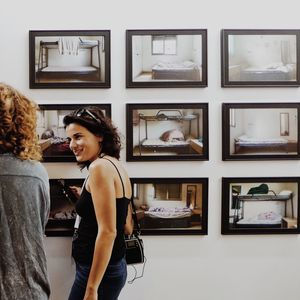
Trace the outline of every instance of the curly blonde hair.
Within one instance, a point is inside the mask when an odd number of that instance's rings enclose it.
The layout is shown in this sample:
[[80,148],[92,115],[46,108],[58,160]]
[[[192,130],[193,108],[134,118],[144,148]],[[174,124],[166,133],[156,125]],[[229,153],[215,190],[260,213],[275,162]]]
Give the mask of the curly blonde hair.
[[30,100],[10,86],[0,82],[0,153],[11,153],[22,160],[42,160],[41,150],[38,144],[38,140],[36,132],[36,122],[38,105],[34,102]]

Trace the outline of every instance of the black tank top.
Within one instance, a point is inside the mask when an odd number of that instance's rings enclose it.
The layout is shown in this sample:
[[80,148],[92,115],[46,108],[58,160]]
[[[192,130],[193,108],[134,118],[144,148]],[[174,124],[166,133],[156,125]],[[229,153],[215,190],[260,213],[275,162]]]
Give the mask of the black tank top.
[[[86,189],[85,184],[84,184],[82,192],[79,199],[76,204],[76,211],[81,218],[81,221],[77,233],[73,236],[72,255],[77,262],[83,264],[91,265],[92,263],[96,238],[98,231],[98,227],[94,208],[91,195]],[[102,158],[109,161],[113,164],[117,171],[121,181],[123,190],[123,197],[119,198],[116,198],[116,223],[117,235],[115,239],[111,256],[109,263],[116,262],[125,256],[124,226],[126,222],[129,201],[131,200],[125,197],[125,190],[123,181],[119,171],[115,164],[110,159]]]

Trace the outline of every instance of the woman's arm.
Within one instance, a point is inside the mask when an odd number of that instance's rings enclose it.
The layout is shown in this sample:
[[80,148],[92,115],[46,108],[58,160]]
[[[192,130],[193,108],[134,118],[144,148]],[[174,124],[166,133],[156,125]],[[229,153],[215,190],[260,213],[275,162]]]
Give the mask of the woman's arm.
[[128,210],[127,214],[126,221],[124,228],[124,232],[125,234],[130,235],[133,233],[133,225],[132,210],[131,203],[129,203],[128,206]]
[[116,196],[114,182],[114,177],[111,169],[104,160],[98,160],[90,165],[88,185],[91,193],[97,221],[98,225],[98,233],[96,239],[92,264],[87,284],[84,300],[97,300],[97,290],[102,279],[110,259],[116,234]]

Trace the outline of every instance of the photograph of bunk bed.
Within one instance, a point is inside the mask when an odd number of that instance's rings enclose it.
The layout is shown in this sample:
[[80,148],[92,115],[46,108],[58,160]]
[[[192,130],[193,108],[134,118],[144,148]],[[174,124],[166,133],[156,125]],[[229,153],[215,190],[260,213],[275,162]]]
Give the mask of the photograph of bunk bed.
[[[100,47],[100,40],[87,40],[80,37],[74,37],[70,42],[69,38],[61,37],[56,41],[40,41],[38,56],[38,64],[36,74],[36,78],[37,82],[45,82],[58,80],[63,81],[77,80],[78,81],[101,81],[101,67],[100,52],[102,51]],[[53,66],[49,65],[49,57],[51,53],[50,49],[55,49],[60,54],[64,56],[66,52],[70,54],[78,57],[79,51],[84,50],[90,56],[90,65],[76,65],[75,60],[73,65],[55,65]],[[95,52],[97,59],[93,59],[94,53]]]
[[299,201],[300,177],[243,177],[227,178],[222,178],[222,234],[292,234],[300,232],[299,219]]
[[185,179],[181,178],[131,178],[134,194],[134,203],[137,213],[137,217],[141,227],[142,233],[147,234],[176,234],[185,233],[191,234],[204,233],[206,230],[207,210],[207,201],[206,197],[207,193],[207,180],[202,178],[189,178]]
[[[139,113],[139,134],[139,155],[142,155],[142,151],[163,152],[173,152],[178,155],[181,154],[188,154],[192,153],[197,154],[190,145],[193,139],[195,144],[197,142],[196,138],[192,139],[185,139],[183,132],[175,129],[166,130],[159,138],[152,138],[152,139],[148,137],[148,131],[151,127],[148,122],[155,122],[172,121],[179,122],[188,121],[188,131],[187,136],[191,137],[191,130],[192,124],[190,123],[194,120],[196,121],[197,127],[196,137],[199,137],[199,115],[195,114],[183,116],[180,110],[159,110],[155,116],[147,116],[142,113]],[[145,127],[144,137],[142,137],[141,126],[141,121],[145,121]],[[198,154],[202,154],[203,144],[198,140],[199,150]],[[160,126],[164,126],[163,124]]]
[[[282,220],[287,214],[287,209],[288,201],[291,209],[291,218],[294,218],[293,196],[293,192],[288,190],[282,191],[277,194],[274,191],[270,190],[268,194],[254,194],[238,195],[236,200],[236,206],[234,210],[233,227],[240,228],[282,228]],[[268,201],[283,202],[284,206],[284,210],[282,215],[271,210],[260,212],[253,216],[246,218],[245,217],[246,202],[261,202],[264,201]],[[240,206],[240,208],[237,207]]]
[[105,87],[110,85],[110,74],[109,69],[110,55],[109,51],[110,37],[109,31],[30,31],[30,82],[32,88],[45,87]]

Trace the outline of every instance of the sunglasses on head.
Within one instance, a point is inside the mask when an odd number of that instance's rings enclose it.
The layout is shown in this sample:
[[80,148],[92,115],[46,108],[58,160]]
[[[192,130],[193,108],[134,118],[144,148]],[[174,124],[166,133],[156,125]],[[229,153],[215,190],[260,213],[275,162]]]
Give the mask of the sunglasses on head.
[[79,109],[75,114],[76,117],[83,117],[81,116],[85,114],[89,116],[95,121],[99,124],[101,124],[101,120],[97,118],[94,114],[87,109],[83,108],[81,109]]

